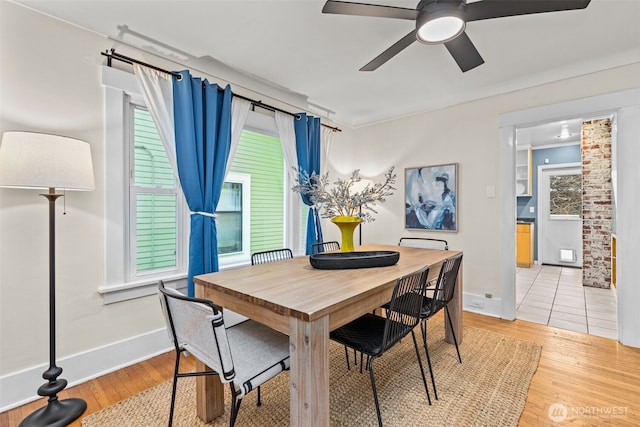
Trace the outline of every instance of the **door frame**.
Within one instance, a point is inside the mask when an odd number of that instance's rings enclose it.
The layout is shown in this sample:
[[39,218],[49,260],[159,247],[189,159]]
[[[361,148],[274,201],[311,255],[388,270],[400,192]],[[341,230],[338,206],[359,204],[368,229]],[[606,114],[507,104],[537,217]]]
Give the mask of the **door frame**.
[[617,115],[617,152],[613,160],[617,162],[618,186],[618,198],[616,218],[618,237],[617,243],[619,252],[617,273],[618,315],[618,335],[620,343],[640,348],[640,315],[635,302],[640,300],[640,286],[633,286],[637,273],[634,265],[640,256],[640,249],[634,240],[640,233],[640,223],[632,218],[627,213],[640,211],[640,198],[636,198],[637,186],[637,165],[634,160],[640,157],[640,144],[635,143],[640,139],[640,87],[631,89],[529,109],[500,114],[498,123],[500,134],[499,154],[500,158],[500,173],[499,248],[499,275],[501,294],[501,317],[513,321],[516,317],[515,278],[515,240],[514,236],[516,211],[515,190],[515,127],[529,126],[551,121],[581,117],[586,118],[596,114],[600,116],[609,113]]
[[[538,193],[536,210],[537,212],[537,239],[538,243],[537,248],[536,258],[539,264],[543,264],[543,249],[542,238],[544,229],[541,215],[544,213],[540,207],[541,205],[541,193],[543,178],[543,172],[547,172],[555,170],[580,169],[581,173],[581,163],[577,162],[571,163],[554,164],[544,165],[538,165],[537,184]],[[582,236],[580,236],[581,245],[582,243]]]

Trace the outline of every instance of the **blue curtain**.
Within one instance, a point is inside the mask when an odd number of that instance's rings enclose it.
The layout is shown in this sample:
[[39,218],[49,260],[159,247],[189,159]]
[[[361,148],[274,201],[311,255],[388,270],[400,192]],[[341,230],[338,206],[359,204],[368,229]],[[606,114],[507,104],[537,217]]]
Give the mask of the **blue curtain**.
[[[299,118],[294,119],[294,127],[296,139],[296,149],[298,164],[298,171],[305,172],[310,176],[314,173],[320,176],[320,160],[321,154],[320,143],[321,139],[320,134],[321,126],[319,118],[308,116],[304,113],[299,113]],[[306,253],[308,256],[311,252],[311,246],[315,243],[323,241],[320,221],[317,209],[313,208],[308,211],[306,241]],[[313,205],[307,196],[302,195],[302,200],[308,207]]]
[[231,144],[231,109],[232,93],[229,85],[223,90],[216,85],[191,76],[188,71],[181,71],[181,77],[173,76],[173,89],[176,149],[176,158],[180,182],[191,213],[190,228],[188,277],[188,296],[194,296],[194,287],[193,276],[218,270],[217,232],[214,214],[219,200]]

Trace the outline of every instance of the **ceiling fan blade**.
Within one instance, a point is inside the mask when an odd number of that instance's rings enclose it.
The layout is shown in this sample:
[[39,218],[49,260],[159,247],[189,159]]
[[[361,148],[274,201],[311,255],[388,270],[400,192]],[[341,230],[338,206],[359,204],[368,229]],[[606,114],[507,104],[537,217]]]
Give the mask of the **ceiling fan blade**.
[[467,4],[464,9],[467,22],[488,19],[521,15],[580,9],[586,8],[591,0],[485,0],[477,2]]
[[416,41],[416,30],[413,30],[374,59],[360,69],[359,71],[373,71],[375,70],[388,61],[415,41]]
[[363,3],[357,3],[328,0],[325,4],[322,10],[323,13],[364,16],[390,18],[412,20],[417,19],[418,14],[418,10],[391,6],[367,4]]
[[470,39],[464,31],[459,36],[452,40],[445,43],[445,46],[463,72],[468,71],[484,63],[484,61]]

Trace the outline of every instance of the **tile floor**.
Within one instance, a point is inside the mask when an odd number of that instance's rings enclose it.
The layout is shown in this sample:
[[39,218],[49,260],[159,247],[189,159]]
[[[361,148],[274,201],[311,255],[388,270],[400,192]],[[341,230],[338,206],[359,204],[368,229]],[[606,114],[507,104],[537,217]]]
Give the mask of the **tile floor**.
[[617,306],[615,288],[603,289],[582,286],[582,269],[543,265],[535,265],[531,268],[516,268],[516,296],[517,318],[524,320],[569,330],[581,332],[613,339],[617,339]]

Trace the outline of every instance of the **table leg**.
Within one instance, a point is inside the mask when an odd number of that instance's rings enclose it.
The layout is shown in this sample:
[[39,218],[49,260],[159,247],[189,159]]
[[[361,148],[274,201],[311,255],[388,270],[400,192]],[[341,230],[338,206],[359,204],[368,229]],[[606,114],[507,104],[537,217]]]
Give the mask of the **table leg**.
[[[211,376],[200,376],[196,377],[196,390],[197,412],[198,417],[207,424],[214,419],[224,414],[224,386],[216,374]],[[197,298],[207,298],[205,287],[197,283],[194,290]],[[211,371],[213,370],[196,358],[195,367],[196,371]]]
[[291,332],[290,337],[290,406],[291,412],[290,425],[294,427],[300,426],[329,427],[329,399],[329,318],[326,316],[320,319],[309,322],[290,317]]
[[[462,279],[462,273],[463,267],[461,262],[457,278],[456,286],[452,300],[449,302],[448,307],[456,339],[459,345],[463,340],[463,313],[462,296],[463,292],[462,287],[463,280]],[[444,321],[445,323],[445,341],[449,343],[454,344],[453,336],[448,321],[446,318],[446,313],[443,313],[445,317]]]
[[[217,375],[211,376],[200,376],[196,377],[196,388],[197,414],[200,419],[207,423],[224,414],[224,388],[222,383]],[[211,371],[211,369],[203,363],[196,359],[196,365],[195,369],[198,371]]]

